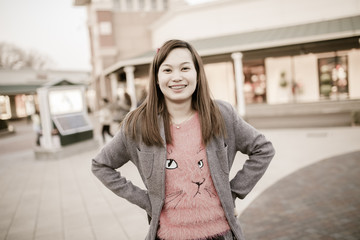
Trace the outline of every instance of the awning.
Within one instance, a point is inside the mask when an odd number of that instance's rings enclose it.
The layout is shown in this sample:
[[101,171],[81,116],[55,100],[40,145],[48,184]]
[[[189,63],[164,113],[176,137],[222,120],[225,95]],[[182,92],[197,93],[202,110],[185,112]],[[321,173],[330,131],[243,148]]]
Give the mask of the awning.
[[291,26],[265,30],[241,33],[238,34],[191,41],[191,42],[198,51],[200,55],[205,56],[237,51],[245,51],[290,45],[313,42],[360,36],[360,15],[351,17],[311,23]]
[[76,6],[83,6],[91,3],[91,0],[73,0],[73,5]]
[[37,89],[38,88],[42,86],[43,85],[37,84],[39,85],[31,85],[33,84],[28,85],[24,84],[25,85],[0,85],[0,95],[7,95],[26,94],[35,94]]
[[[202,39],[190,41],[202,57],[240,51],[248,51],[260,49],[315,42],[355,37],[360,37],[360,14],[359,16],[355,16],[343,18],[290,26],[242,33],[218,37]],[[125,66],[132,65],[138,65],[147,64],[151,62],[155,53],[154,49],[134,58],[120,61],[104,70],[104,74],[107,75]]]

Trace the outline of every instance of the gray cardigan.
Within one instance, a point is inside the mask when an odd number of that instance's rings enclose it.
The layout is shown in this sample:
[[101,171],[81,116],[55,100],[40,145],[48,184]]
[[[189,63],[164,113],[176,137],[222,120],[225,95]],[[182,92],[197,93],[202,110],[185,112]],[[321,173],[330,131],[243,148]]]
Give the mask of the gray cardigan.
[[[237,197],[242,199],[248,194],[263,175],[275,153],[273,146],[264,136],[238,116],[236,110],[228,103],[221,101],[216,101],[225,121],[227,133],[226,138],[221,137],[212,139],[206,146],[207,157],[210,170],[214,185],[219,197],[227,219],[233,233],[237,239],[242,240],[244,239],[238,220],[234,215],[235,200]],[[141,142],[136,142],[124,134],[124,130],[122,127],[115,137],[100,152],[93,160],[92,165],[92,171],[102,182],[105,186],[121,197],[145,210],[151,218],[149,231],[146,237],[147,240],[155,240],[159,222],[160,213],[164,204],[165,194],[165,176],[166,146],[148,146]],[[147,189],[142,189],[136,186],[129,181],[116,170],[129,161],[134,162]],[[229,173],[233,163],[237,151],[247,154],[249,158],[233,179],[229,180]],[[161,136],[165,139],[163,122],[160,118],[160,130]],[[227,236],[226,239],[232,239]]]

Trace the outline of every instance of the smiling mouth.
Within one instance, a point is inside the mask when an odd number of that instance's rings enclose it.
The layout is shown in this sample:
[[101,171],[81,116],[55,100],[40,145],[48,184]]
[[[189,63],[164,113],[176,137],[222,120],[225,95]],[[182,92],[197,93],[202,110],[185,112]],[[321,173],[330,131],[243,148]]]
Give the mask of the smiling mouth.
[[182,89],[186,87],[188,85],[175,85],[173,86],[169,86],[169,88],[174,89]]

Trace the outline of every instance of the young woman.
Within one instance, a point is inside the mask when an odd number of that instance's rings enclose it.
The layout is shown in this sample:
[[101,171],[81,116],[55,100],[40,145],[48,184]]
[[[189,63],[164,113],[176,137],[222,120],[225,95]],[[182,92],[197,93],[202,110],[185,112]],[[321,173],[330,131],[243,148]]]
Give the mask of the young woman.
[[[179,40],[169,40],[160,48],[151,65],[148,97],[137,109],[128,114],[120,130],[111,142],[107,144],[93,160],[92,171],[111,191],[145,210],[151,219],[150,226],[146,239],[240,239],[244,239],[238,220],[234,215],[235,199],[245,197],[263,175],[274,155],[273,146],[263,135],[239,117],[234,108],[228,103],[212,100],[210,94],[201,58],[196,51],[189,43]],[[147,189],[142,189],[134,185],[116,170],[130,160],[135,164]],[[237,151],[247,154],[249,158],[233,179],[229,182],[229,173]]]

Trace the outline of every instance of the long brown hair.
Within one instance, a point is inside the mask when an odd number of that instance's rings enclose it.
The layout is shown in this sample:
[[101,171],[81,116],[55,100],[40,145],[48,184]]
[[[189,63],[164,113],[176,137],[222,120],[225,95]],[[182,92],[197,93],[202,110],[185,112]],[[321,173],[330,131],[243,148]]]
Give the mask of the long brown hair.
[[197,85],[192,97],[192,108],[197,111],[199,116],[203,141],[206,145],[213,136],[226,135],[225,124],[218,108],[211,98],[209,89],[201,57],[193,47],[187,42],[180,40],[169,40],[163,44],[156,54],[150,67],[149,80],[149,92],[147,98],[139,107],[129,114],[125,122],[126,133],[136,140],[139,133],[143,142],[148,145],[164,145],[159,128],[158,116],[161,115],[164,122],[165,134],[166,141],[169,145],[172,141],[170,129],[170,116],[166,107],[164,96],[158,85],[158,72],[161,65],[172,50],[176,48],[185,48],[190,50],[197,74]]

